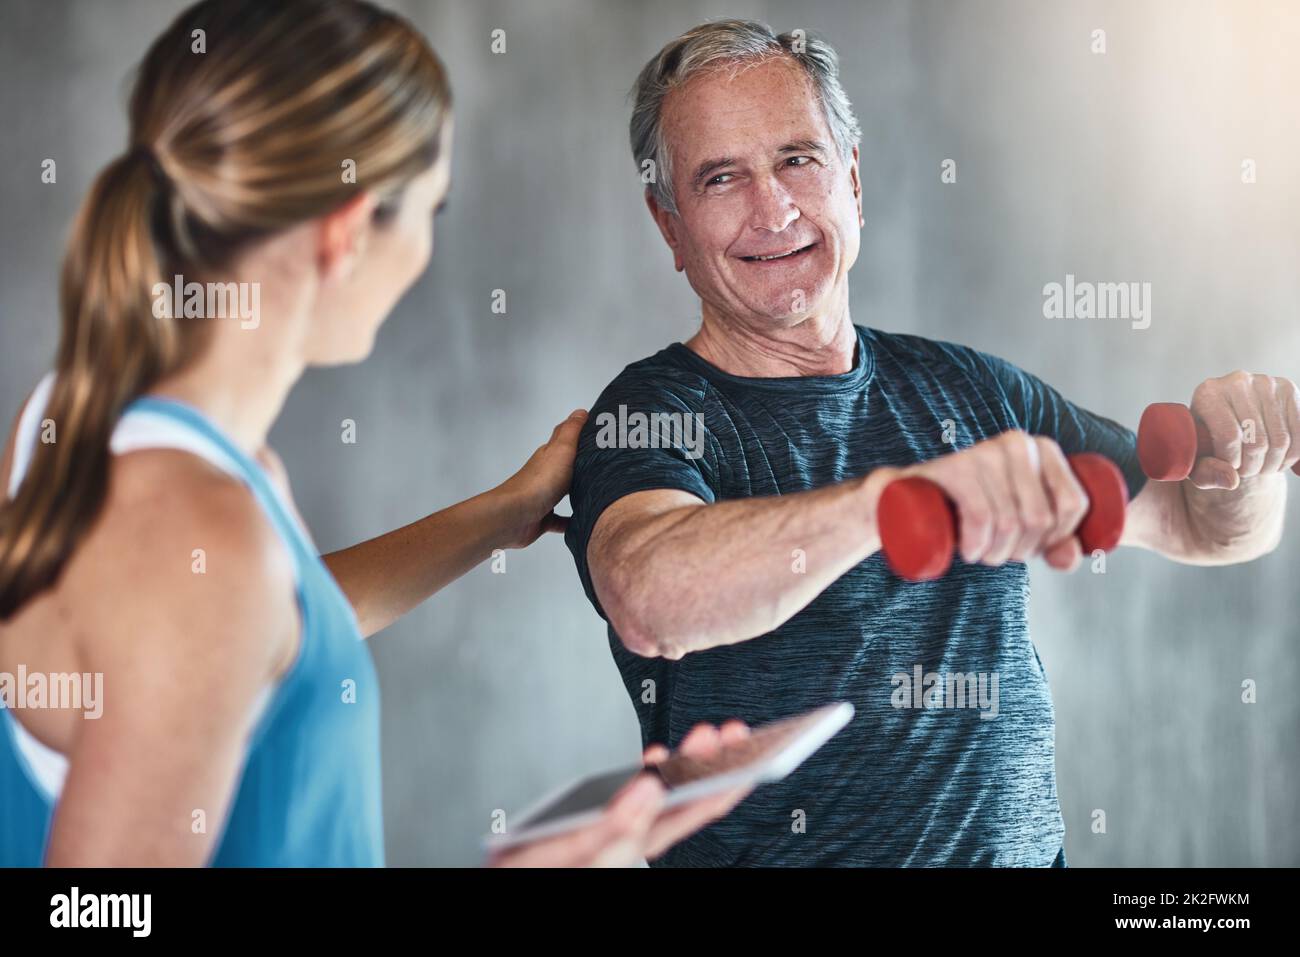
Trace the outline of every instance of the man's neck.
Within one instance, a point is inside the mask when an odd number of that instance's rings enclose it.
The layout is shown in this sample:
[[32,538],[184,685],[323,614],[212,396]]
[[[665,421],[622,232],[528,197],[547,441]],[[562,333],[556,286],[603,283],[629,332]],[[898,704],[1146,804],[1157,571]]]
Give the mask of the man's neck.
[[838,311],[836,317],[809,317],[797,325],[786,327],[756,328],[720,315],[705,306],[700,330],[684,344],[693,352],[723,371],[736,376],[759,378],[836,375],[850,372],[854,367],[857,338],[847,307]]

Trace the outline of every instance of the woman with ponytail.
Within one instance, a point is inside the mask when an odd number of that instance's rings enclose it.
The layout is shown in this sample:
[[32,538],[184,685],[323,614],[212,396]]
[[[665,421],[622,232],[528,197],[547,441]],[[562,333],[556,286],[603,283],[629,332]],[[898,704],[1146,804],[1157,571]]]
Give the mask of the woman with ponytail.
[[[103,713],[94,721],[62,708],[0,708],[0,865],[382,865],[378,683],[363,637],[377,632],[500,547],[524,547],[564,522],[550,510],[567,491],[582,411],[566,419],[518,472],[496,488],[392,533],[323,558],[315,552],[266,437],[292,387],[307,367],[360,361],[389,310],[424,269],[432,250],[432,218],[450,182],[451,94],[441,62],[407,21],[359,0],[205,0],[186,10],[151,46],[140,67],[129,106],[129,146],[95,181],[74,224],[61,276],[62,329],[55,362],[20,413],[0,467],[0,673],[103,675]],[[596,825],[514,851],[493,862],[542,865],[622,862],[657,853],[733,805],[738,793],[659,815],[662,792],[645,774],[623,790]],[[237,320],[199,317],[170,291],[176,278],[255,306]],[[705,754],[745,729],[697,728],[683,748]]]

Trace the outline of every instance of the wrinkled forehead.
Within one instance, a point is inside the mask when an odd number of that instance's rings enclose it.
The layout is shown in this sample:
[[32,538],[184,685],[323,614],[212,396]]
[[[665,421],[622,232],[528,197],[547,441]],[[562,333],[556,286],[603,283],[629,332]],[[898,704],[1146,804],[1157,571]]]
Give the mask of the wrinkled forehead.
[[738,158],[775,153],[785,143],[811,139],[830,145],[832,137],[813,81],[798,63],[787,57],[777,56],[759,61],[723,65],[696,76],[669,93],[662,106],[661,121],[665,143],[674,163],[674,178],[701,159],[724,155]]

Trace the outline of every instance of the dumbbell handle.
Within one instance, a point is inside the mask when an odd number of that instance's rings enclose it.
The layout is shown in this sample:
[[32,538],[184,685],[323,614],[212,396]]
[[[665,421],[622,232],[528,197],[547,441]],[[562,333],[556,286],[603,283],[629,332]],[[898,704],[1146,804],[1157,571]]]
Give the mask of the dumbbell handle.
[[[1157,481],[1180,481],[1190,476],[1197,459],[1213,455],[1213,445],[1208,429],[1202,420],[1186,406],[1180,403],[1155,403],[1148,406],[1140,419],[1137,440],[1139,459],[1146,476]],[[1300,461],[1292,466],[1293,471],[1300,475]]]
[[[953,504],[937,484],[918,475],[892,481],[882,492],[877,507],[877,524],[885,557],[894,573],[913,582],[940,578],[950,567],[956,543],[957,517]],[[1089,499],[1089,509],[1076,532],[1085,553],[1099,549],[1106,553],[1116,547],[1122,534],[1128,498],[1127,485],[1118,467],[1104,456],[1094,453],[1080,453],[1069,457],[1069,463]]]

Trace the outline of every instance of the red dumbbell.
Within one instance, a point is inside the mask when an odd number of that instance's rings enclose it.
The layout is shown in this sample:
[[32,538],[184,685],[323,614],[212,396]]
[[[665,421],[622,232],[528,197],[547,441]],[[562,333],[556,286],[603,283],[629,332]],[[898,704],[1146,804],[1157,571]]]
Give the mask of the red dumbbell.
[[[883,490],[877,508],[877,523],[886,560],[895,574],[912,581],[922,581],[941,577],[950,567],[956,543],[957,517],[952,503],[938,485],[926,479],[914,476],[893,481]],[[1094,453],[1080,453],[1068,457],[1068,462],[1089,499],[1089,508],[1076,533],[1085,554],[1099,549],[1107,553],[1118,545],[1123,530],[1128,497],[1127,485],[1119,468],[1104,456]]]
[[[1203,421],[1186,406],[1179,403],[1155,403],[1148,406],[1140,419],[1137,438],[1138,457],[1144,472],[1150,479],[1158,481],[1180,481],[1188,477],[1199,458],[1213,455],[1213,446],[1208,430]],[[1300,461],[1291,467],[1294,472],[1300,475]]]

